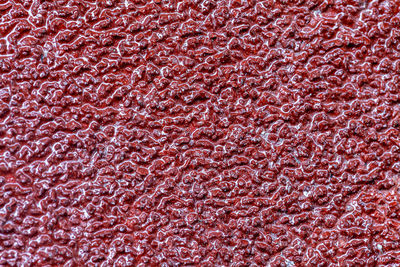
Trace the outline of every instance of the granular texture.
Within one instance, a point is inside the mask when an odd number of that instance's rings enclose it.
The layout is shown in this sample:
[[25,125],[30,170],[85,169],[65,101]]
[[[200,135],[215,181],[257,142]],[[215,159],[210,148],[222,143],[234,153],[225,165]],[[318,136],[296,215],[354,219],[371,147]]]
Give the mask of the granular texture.
[[400,201],[399,197],[400,147],[400,1],[332,0],[222,0],[218,1],[196,0],[101,0],[0,0],[0,266],[342,266],[400,265]]

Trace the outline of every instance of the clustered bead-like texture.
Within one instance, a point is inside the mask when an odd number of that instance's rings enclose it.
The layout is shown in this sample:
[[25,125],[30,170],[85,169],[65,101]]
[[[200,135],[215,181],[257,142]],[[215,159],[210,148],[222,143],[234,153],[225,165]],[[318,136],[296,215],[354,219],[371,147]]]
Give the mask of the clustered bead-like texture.
[[400,198],[398,186],[400,167],[400,1],[332,0],[221,0],[217,1],[197,0],[101,0],[0,0],[0,266],[367,266],[400,264]]

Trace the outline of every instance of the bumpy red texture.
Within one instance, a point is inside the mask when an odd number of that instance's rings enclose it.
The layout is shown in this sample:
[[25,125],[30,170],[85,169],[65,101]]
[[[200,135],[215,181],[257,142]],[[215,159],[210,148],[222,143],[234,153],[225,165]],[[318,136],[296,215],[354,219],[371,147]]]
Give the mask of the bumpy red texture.
[[400,144],[400,1],[332,0],[219,0],[103,0],[0,0],[0,266],[367,266],[400,264],[400,204],[399,200]]

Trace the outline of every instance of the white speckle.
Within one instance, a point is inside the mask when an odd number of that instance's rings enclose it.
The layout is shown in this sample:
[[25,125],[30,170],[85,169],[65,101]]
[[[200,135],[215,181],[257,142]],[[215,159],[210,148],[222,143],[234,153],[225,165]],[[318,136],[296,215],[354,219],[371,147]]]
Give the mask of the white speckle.
[[87,211],[86,208],[83,210],[84,215],[84,219],[86,219],[90,218],[90,216]]
[[261,133],[261,137],[263,138],[265,142],[268,142],[268,133],[269,132],[265,131]]
[[289,267],[294,266],[294,262],[286,259],[285,262],[287,267]]

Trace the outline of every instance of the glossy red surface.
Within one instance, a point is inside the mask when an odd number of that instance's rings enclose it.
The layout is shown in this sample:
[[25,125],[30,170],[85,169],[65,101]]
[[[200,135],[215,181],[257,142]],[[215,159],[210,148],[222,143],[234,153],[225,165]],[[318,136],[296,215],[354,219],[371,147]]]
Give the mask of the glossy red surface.
[[63,0],[58,1],[30,0],[0,1],[0,266],[351,266],[400,265],[399,142],[400,1],[328,0],[324,1],[186,0],[123,1]]

